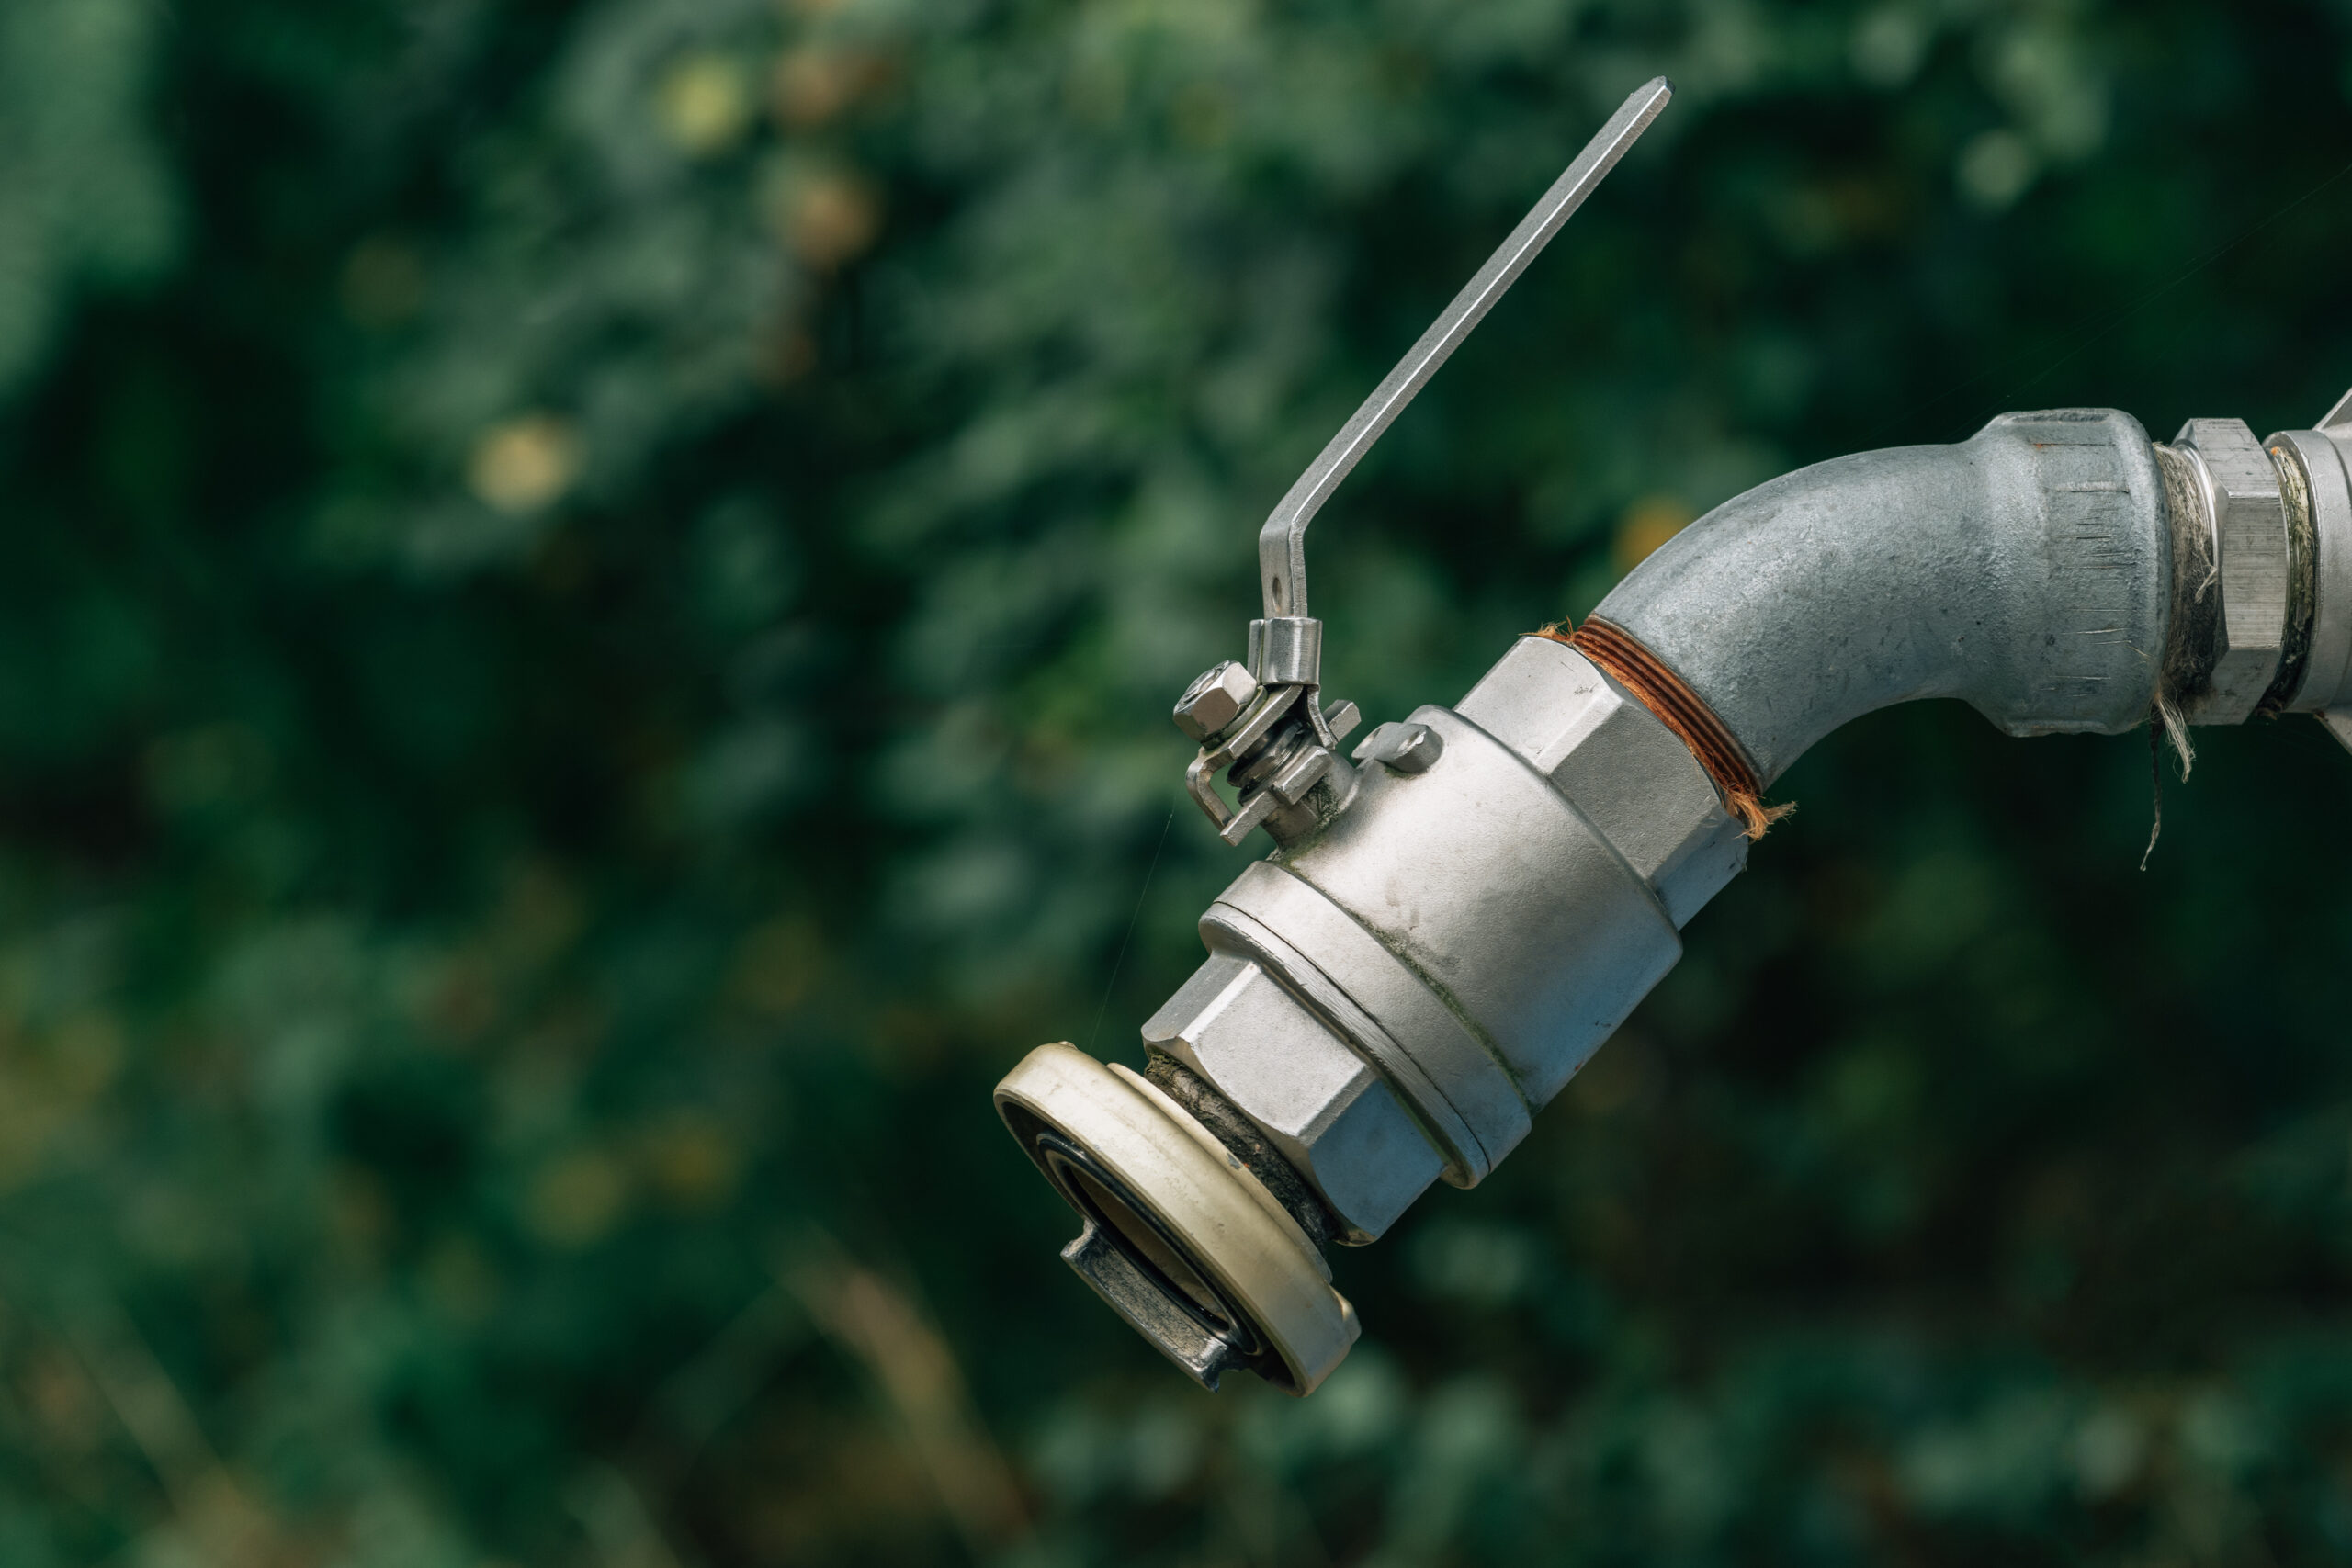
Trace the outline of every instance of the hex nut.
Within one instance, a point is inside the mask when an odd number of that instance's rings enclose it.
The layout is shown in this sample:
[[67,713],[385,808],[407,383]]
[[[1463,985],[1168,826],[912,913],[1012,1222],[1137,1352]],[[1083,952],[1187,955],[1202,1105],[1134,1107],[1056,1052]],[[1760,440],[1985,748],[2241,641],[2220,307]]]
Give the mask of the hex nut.
[[1172,712],[1177,728],[1195,742],[1205,742],[1229,727],[1258,695],[1260,684],[1246,667],[1236,661],[1227,660],[1211,668],[1191,682]]
[[2242,420],[2202,418],[2187,421],[2173,446],[2189,465],[2192,498],[2204,513],[2213,560],[2212,592],[2218,599],[2213,637],[2213,662],[2205,690],[2189,699],[2188,716],[2193,723],[2239,723],[2251,716],[2278,673],[2285,645],[2290,550],[2280,477],[2277,465]]
[[1522,637],[1461,703],[1455,711],[1519,752],[1551,782],[1651,886],[1678,929],[1744,867],[1748,843],[1739,823],[1725,811],[1713,783],[1683,742],[1640,702],[1573,648],[1551,638]]
[[1208,1081],[1257,1126],[1322,1198],[1340,1222],[1346,1241],[1375,1240],[1437,1177],[1445,1163],[1380,1074],[1319,1018],[1259,964],[1229,953],[1214,953],[1143,1027],[1146,1046],[1172,1055]]

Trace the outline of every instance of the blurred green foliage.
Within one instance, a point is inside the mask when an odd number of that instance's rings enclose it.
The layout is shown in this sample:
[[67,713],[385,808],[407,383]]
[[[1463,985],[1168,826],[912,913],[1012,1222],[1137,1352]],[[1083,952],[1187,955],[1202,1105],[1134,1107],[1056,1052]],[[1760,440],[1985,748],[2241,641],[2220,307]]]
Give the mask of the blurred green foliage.
[[2352,1554],[2352,1077],[2345,758],[2303,720],[2211,735],[2144,875],[2150,756],[2140,738],[2007,742],[1960,709],[1883,713],[1820,748],[1780,788],[1804,807],[1690,933],[1686,961],[1485,1189],[1435,1194],[1381,1247],[1336,1259],[1369,1337],[1316,1397],[1193,1390],[1054,1260],[1069,1224],[988,1112],[990,1082],[1041,1038],[1115,1051],[1197,954],[1191,921],[1238,863],[1181,805],[1172,694],[1239,640],[1258,520],[1338,422],[1630,85],[1666,71],[1676,106],[1342,492],[1316,542],[1336,686],[1377,718],[1459,694],[1515,631],[1586,608],[1663,532],[1758,479],[1846,449],[1962,436],[2005,407],[2109,403],[2166,434],[2189,413],[2305,424],[2352,378],[2342,279],[2352,247],[2352,6],[2175,0],[14,0],[0,17],[0,1557],[16,1565],[1575,1562],[2311,1562]]

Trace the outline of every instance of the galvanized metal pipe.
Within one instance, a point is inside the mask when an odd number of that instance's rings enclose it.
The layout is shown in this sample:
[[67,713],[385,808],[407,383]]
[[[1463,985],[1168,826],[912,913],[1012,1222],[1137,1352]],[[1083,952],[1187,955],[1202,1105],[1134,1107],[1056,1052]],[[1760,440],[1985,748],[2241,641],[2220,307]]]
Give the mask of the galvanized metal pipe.
[[1667,543],[1603,600],[1595,614],[1633,635],[1714,710],[1768,784],[1828,732],[1876,708],[1924,697],[1961,698],[2011,735],[2123,731],[2147,720],[2162,671],[2172,592],[2172,546],[2165,492],[2151,441],[2137,421],[2115,410],[2071,410],[2002,415],[1965,444],[1903,447],[1842,457],[1796,471],[1727,502]]

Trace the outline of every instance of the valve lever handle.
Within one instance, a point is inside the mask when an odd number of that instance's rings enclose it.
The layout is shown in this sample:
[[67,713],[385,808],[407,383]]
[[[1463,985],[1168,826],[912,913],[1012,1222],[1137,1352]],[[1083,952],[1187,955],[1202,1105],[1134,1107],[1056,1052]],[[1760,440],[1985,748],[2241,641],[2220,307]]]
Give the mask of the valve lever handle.
[[1360,459],[1664,108],[1672,95],[1671,84],[1661,75],[1634,92],[1298,479],[1272,512],[1259,536],[1266,618],[1303,617],[1308,615],[1303,542],[1309,522]]

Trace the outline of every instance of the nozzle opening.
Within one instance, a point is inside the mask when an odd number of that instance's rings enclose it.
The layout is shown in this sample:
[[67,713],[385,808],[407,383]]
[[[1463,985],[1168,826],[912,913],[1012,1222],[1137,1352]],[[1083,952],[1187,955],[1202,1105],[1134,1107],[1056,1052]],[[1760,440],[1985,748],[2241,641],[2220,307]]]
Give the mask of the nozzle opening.
[[1048,1169],[1091,1223],[1108,1231],[1113,1241],[1156,1280],[1178,1304],[1188,1307],[1204,1328],[1252,1353],[1262,1348],[1261,1341],[1244,1313],[1230,1304],[1184,1254],[1182,1244],[1148,1218],[1121,1192],[1119,1183],[1063,1138],[1048,1133],[1036,1140]]
[[1161,1352],[1209,1389],[1231,1368],[1243,1367],[1294,1394],[1307,1393],[1336,1365],[1358,1333],[1352,1308],[1332,1288],[1320,1254],[1295,1220],[1247,1167],[1161,1089],[1125,1068],[1106,1066],[1064,1044],[1040,1046],[998,1087],[998,1111],[1024,1151],[1084,1223],[1080,1234],[1061,1251],[1072,1269]]
[[1026,1141],[1036,1161],[1085,1223],[1080,1234],[1062,1250],[1063,1260],[1148,1339],[1203,1385],[1215,1391],[1224,1371],[1236,1367],[1252,1371],[1286,1388],[1292,1381],[1247,1312],[1214,1283],[1206,1266],[1119,1180],[1065,1134],[1039,1125]]

